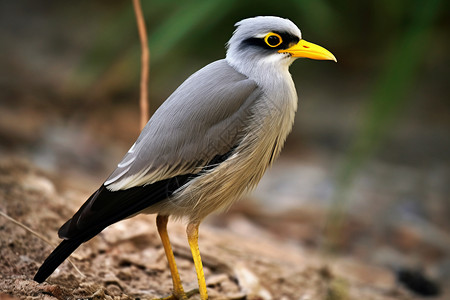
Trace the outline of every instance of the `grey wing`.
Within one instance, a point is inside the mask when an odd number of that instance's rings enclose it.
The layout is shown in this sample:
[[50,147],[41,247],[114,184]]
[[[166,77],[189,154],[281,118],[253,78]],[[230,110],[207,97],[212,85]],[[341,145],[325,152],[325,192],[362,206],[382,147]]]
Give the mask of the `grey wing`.
[[216,156],[226,154],[238,144],[240,136],[248,121],[252,106],[262,93],[256,83],[236,71],[224,60],[219,60],[205,67],[192,75],[164,102],[151,118],[135,143],[119,164],[117,168],[104,183],[110,191],[122,190],[137,186],[142,186],[180,175],[197,173]]

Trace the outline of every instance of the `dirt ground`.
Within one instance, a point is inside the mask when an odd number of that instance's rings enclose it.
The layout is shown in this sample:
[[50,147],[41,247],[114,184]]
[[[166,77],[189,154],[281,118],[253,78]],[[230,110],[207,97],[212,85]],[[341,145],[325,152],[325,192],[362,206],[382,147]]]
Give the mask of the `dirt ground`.
[[[272,218],[280,221],[279,228],[273,226],[269,229],[254,220],[264,220],[267,216],[256,213],[248,208],[252,202],[239,203],[230,213],[212,218],[201,227],[199,242],[205,268],[208,290],[211,299],[422,299],[398,283],[395,274],[392,270],[344,256],[325,256],[317,249],[307,247],[288,238],[290,228],[304,226],[289,215],[279,215]],[[64,262],[44,284],[38,284],[31,279],[40,265],[53,248],[27,231],[0,215],[0,270],[0,299],[152,299],[170,295],[172,286],[170,274],[162,246],[156,231],[154,216],[142,215],[114,225],[78,249],[71,259],[86,277],[81,276],[68,262]],[[56,244],[58,240],[56,233],[60,225],[69,218],[89,193],[81,184],[61,180],[57,174],[49,174],[22,160],[12,159],[2,161],[0,165],[0,209],[25,225],[42,234]],[[171,223],[168,227],[185,291],[198,287],[194,268],[182,223]],[[313,214],[304,211],[300,219],[307,220]],[[432,299],[449,299],[444,290],[441,296]],[[199,299],[198,294],[194,294],[190,299]]]

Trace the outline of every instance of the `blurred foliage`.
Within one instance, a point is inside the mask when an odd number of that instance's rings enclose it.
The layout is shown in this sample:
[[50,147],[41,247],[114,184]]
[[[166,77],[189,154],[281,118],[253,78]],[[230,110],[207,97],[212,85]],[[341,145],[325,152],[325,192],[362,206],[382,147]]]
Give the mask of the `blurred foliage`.
[[[302,29],[305,39],[313,41],[330,48],[336,55],[342,68],[355,68],[356,66],[367,65],[378,68],[381,62],[389,64],[388,59],[397,43],[411,23],[416,23],[416,14],[410,7],[428,7],[434,5],[426,1],[388,0],[372,1],[347,0],[343,1],[317,0],[292,0],[280,2],[266,1],[236,1],[214,0],[160,1],[142,1],[148,29],[152,69],[158,70],[158,77],[151,77],[151,85],[157,88],[169,80],[178,69],[191,66],[185,60],[198,61],[198,65],[180,76],[183,78],[206,63],[224,56],[224,45],[230,36],[234,23],[243,18],[259,15],[278,15],[292,19]],[[103,86],[101,82],[113,82],[117,90],[135,85],[139,75],[139,48],[133,11],[129,2],[109,3],[105,13],[89,50],[84,53],[80,63],[66,82],[66,87],[74,93],[78,92],[95,91]],[[435,12],[444,16],[443,10]]]
[[416,81],[420,65],[428,52],[433,26],[443,1],[439,0],[429,0],[425,6],[419,1],[412,2],[409,8],[411,19],[404,31],[399,33],[388,54],[378,79],[375,83],[374,91],[363,116],[359,133],[354,140],[352,146],[343,161],[342,166],[337,175],[337,185],[334,197],[334,204],[331,208],[327,228],[327,242],[330,251],[339,244],[342,233],[342,224],[345,220],[345,207],[348,200],[351,185],[359,170],[363,165],[383,143],[384,138],[389,134],[389,130],[395,126],[395,121],[407,105],[408,97]]
[[[91,50],[86,53],[83,60],[75,71],[70,81],[78,83],[77,89],[85,90],[87,86],[94,84],[98,78],[105,74],[107,70],[114,74],[118,66],[127,66],[130,76],[125,81],[129,84],[138,80],[138,74],[133,71],[139,69],[139,54],[140,48],[137,43],[124,43],[125,37],[135,36],[136,27],[133,10],[130,5],[117,7],[117,12],[113,15],[109,22],[105,22],[105,27],[93,45]],[[178,1],[161,1],[143,2],[143,9],[146,20],[153,20],[162,11],[170,11],[169,15],[157,25],[147,21],[152,64],[157,64],[169,53],[178,47],[179,43],[184,39],[209,16],[214,15],[209,25],[213,24],[222,18],[235,1],[216,0],[216,1],[194,0],[190,1],[184,1],[180,6]]]

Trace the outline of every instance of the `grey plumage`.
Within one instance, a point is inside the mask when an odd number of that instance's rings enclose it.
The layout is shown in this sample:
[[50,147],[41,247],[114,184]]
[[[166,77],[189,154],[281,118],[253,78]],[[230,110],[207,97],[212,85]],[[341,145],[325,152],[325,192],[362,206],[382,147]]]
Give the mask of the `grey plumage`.
[[[205,67],[191,76],[167,99],[155,113],[145,127],[134,145],[119,164],[117,168],[106,181],[105,185],[111,190],[120,190],[135,186],[154,183],[161,180],[179,175],[198,172],[216,155],[225,154],[238,144],[239,134],[243,129],[251,107],[261,92],[254,81],[237,72],[224,60],[220,60]],[[216,86],[215,82],[221,82],[220,86]]]
[[[202,300],[207,298],[206,288],[197,245],[198,225],[210,213],[227,208],[244,193],[255,187],[267,169],[278,155],[292,127],[297,106],[297,94],[288,68],[297,57],[336,60],[332,54],[319,46],[301,40],[301,32],[290,20],[274,17],[257,17],[240,21],[229,42],[226,58],[209,64],[191,76],[162,104],[149,121],[134,144],[105,182],[59,230],[59,236],[65,239],[44,262],[35,277],[38,282],[45,280],[64,259],[82,243],[90,239],[111,224],[139,213],[156,213],[164,218],[158,224],[159,233],[164,235],[163,243],[169,261],[173,259],[166,231],[164,217],[169,216],[188,219],[188,236],[196,267]],[[183,292],[178,274],[173,274],[175,297],[183,297]]]
[[124,158],[105,183],[108,189],[114,191],[152,183],[175,176],[185,174],[196,174],[202,170],[214,156],[223,154],[233,149],[233,155],[214,169],[203,173],[186,183],[167,200],[147,209],[145,212],[167,214],[176,217],[186,217],[191,221],[200,221],[207,215],[216,210],[225,209],[244,193],[256,185],[269,165],[278,154],[292,126],[297,105],[297,96],[288,68],[293,59],[288,56],[261,54],[260,49],[242,48],[240,44],[246,37],[259,36],[278,29],[300,37],[300,31],[290,20],[273,17],[259,17],[241,21],[229,42],[226,59],[212,63],[188,78],[162,105],[155,113],[141,134],[131,151]]

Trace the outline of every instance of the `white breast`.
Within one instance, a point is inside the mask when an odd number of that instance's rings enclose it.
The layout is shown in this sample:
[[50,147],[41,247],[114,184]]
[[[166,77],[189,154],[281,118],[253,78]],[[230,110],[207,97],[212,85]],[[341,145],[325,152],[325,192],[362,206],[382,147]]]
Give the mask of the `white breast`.
[[260,180],[266,170],[279,154],[288,134],[291,130],[297,106],[297,95],[290,75],[287,71],[283,76],[274,77],[269,84],[259,84],[265,93],[252,108],[251,119],[247,121],[248,126],[239,145],[231,156],[217,167],[198,176],[175,192],[172,197],[158,207],[157,211],[162,214],[166,213],[176,217],[188,217],[190,221],[200,221],[206,216],[214,211],[226,209],[244,193],[253,189]]

